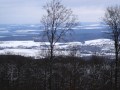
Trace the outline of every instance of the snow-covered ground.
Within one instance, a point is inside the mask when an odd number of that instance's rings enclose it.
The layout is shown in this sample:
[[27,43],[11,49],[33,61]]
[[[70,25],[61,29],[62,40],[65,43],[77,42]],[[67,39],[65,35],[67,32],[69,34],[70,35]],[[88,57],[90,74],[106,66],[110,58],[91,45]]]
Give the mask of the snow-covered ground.
[[[113,41],[109,39],[94,39],[96,40],[91,40],[83,42],[74,42],[60,43],[56,43],[55,50],[56,48],[55,54],[58,55],[66,55],[70,54],[73,47],[75,47],[77,52],[77,56],[81,56],[81,57],[85,56],[89,56],[94,54],[101,55],[109,55],[107,56],[113,55],[114,51]],[[17,54],[25,56],[29,56],[37,58],[39,57],[43,57],[46,53],[46,50],[45,49],[49,47],[49,43],[47,42],[42,42],[26,41],[0,41],[0,54]]]

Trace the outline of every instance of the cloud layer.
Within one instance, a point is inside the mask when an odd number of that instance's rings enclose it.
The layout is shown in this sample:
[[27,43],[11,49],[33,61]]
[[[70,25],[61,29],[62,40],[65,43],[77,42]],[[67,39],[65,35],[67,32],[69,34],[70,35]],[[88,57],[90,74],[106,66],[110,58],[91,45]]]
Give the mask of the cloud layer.
[[[49,0],[0,0],[0,24],[16,24],[21,23],[19,24],[26,23],[40,23],[40,19],[44,13],[43,8],[42,10],[42,6],[48,1],[51,1]],[[120,4],[120,0],[62,0],[62,3],[67,7],[71,8],[73,10],[74,14],[78,15],[80,21],[83,22],[97,22],[101,20],[101,17],[103,17],[105,9],[108,6]]]

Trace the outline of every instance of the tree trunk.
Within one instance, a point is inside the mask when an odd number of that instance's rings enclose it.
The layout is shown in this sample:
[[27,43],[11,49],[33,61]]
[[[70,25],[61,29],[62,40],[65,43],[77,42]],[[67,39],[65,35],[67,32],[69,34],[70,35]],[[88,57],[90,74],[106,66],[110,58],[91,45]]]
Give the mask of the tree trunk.
[[50,78],[49,85],[49,89],[52,90],[52,66],[53,62],[52,64],[53,60],[53,43],[51,43],[50,48],[50,62],[49,60],[50,68]]
[[115,42],[115,90],[118,90],[118,85],[117,87],[118,79],[118,51],[119,53],[118,48],[118,43]]

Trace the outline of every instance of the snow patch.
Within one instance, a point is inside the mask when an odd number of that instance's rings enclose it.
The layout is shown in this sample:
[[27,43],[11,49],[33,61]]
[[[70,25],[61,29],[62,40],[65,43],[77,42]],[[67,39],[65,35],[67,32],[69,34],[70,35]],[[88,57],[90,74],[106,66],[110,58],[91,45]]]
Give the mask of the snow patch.
[[[55,49],[55,54],[58,55],[68,55],[70,52],[70,47],[73,46],[80,47],[77,50],[77,51],[76,55],[81,57],[90,56],[94,54],[101,55],[107,55],[109,56],[114,55],[114,42],[112,40],[108,39],[96,39],[94,40],[85,41],[84,43],[80,42],[75,42],[59,43],[61,42],[57,43],[56,42]],[[28,56],[35,57],[40,56],[44,53],[49,52],[47,51],[50,44],[48,43],[50,42],[42,42],[26,41],[0,41],[0,54],[6,54],[4,53],[10,52],[14,54],[20,54],[18,55]]]

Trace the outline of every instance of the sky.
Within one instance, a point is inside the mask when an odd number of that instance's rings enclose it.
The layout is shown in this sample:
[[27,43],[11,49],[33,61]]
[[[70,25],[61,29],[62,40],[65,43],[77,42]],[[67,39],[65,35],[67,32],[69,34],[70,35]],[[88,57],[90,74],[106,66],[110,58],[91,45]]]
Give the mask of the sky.
[[[40,23],[41,18],[44,14],[45,10],[44,12],[43,6],[47,3],[45,2],[49,2],[52,0],[0,0],[0,24],[33,24]],[[120,0],[61,0],[61,3],[66,7],[72,9],[73,13],[78,16],[78,20],[81,22],[101,22],[105,12],[106,7],[110,6],[119,5],[120,5]]]

